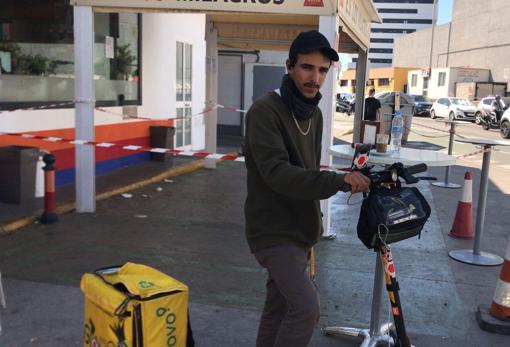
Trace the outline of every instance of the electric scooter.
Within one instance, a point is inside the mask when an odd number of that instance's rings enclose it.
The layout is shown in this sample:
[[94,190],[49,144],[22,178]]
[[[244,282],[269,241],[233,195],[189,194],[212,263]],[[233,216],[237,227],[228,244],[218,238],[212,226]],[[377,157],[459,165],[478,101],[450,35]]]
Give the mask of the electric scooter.
[[[399,293],[399,284],[397,280],[393,258],[389,245],[385,241],[380,234],[374,249],[377,253],[375,271],[370,329],[360,329],[348,327],[328,327],[323,329],[324,335],[340,335],[354,337],[359,337],[363,339],[361,347],[372,347],[382,343],[398,347],[412,347],[411,343],[406,331]],[[351,169],[360,171],[371,179],[370,194],[381,189],[386,189],[392,185],[400,186],[400,178],[403,178],[406,184],[415,184],[421,179],[436,179],[428,177],[417,177],[413,175],[427,170],[426,164],[419,164],[405,168],[402,163],[395,163],[387,169],[379,171],[372,171],[373,167],[367,166],[368,158],[372,145],[361,145],[356,148]],[[383,276],[389,296],[393,318],[393,324],[388,322],[383,324],[380,321],[380,310],[383,281]]]

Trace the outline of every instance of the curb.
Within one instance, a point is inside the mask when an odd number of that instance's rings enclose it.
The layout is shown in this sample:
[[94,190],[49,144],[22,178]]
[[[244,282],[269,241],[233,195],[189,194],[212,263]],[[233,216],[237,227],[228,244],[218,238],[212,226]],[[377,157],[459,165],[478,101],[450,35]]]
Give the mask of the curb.
[[341,131],[340,131],[337,133],[333,132],[334,137],[339,137],[351,134],[353,133],[353,129],[346,129]]
[[[97,194],[96,195],[96,201],[100,201],[125,192],[143,187],[163,180],[167,178],[180,176],[206,167],[206,159],[201,159],[191,163],[183,164],[172,168],[153,177],[121,187]],[[0,236],[7,235],[21,228],[36,222],[40,217],[43,212],[43,208],[35,212],[31,215],[3,225],[0,225]],[[59,215],[74,211],[76,207],[76,202],[58,205],[55,209],[55,213]],[[218,163],[223,161],[221,160],[217,160]],[[231,155],[234,153],[226,153]]]

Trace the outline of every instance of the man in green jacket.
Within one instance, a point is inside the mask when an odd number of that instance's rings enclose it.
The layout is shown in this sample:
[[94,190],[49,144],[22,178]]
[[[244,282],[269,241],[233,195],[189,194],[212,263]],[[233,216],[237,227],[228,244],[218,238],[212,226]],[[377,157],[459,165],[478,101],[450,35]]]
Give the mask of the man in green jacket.
[[331,47],[327,39],[316,30],[299,34],[290,47],[288,59],[286,63],[288,74],[284,76],[280,89],[270,92],[256,101],[249,110],[246,119],[245,157],[246,161],[248,194],[245,205],[246,235],[250,249],[261,266],[268,270],[266,300],[260,323],[257,339],[257,347],[307,347],[319,316],[319,301],[315,288],[306,273],[309,252],[318,241],[323,231],[319,200],[328,198],[340,191],[368,192],[370,180],[357,171],[343,175],[328,171],[320,171],[320,161],[323,119],[318,104],[321,97],[319,90],[323,84],[332,62],[339,60],[338,54]]

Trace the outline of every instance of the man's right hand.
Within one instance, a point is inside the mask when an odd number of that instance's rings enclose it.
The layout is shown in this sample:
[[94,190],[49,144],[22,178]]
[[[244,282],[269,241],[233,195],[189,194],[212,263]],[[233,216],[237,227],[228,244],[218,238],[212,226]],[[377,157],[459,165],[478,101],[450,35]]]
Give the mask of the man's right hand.
[[354,171],[349,173],[344,176],[344,182],[350,185],[351,187],[351,192],[353,193],[364,192],[368,193],[369,191],[369,186],[371,182],[369,178],[361,173],[362,172]]

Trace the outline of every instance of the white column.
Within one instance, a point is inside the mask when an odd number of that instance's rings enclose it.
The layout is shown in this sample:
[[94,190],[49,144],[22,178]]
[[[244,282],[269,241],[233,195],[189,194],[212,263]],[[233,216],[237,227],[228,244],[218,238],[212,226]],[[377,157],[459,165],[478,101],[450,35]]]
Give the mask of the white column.
[[[94,21],[92,7],[88,6],[74,6],[74,55],[75,89],[74,93],[75,97],[75,138],[81,140],[94,141],[94,83],[93,79],[94,69]],[[76,208],[77,212],[95,212],[95,150],[94,146],[75,145],[76,177]]]
[[[217,32],[213,22],[210,20],[210,16],[206,16],[206,69],[206,99],[207,107],[212,107],[216,105],[218,99],[217,95],[218,83],[218,60],[217,37]],[[205,151],[211,153],[216,153],[217,149],[217,111],[215,109],[205,115]],[[216,168],[216,159],[205,159],[206,163],[206,168],[212,169]]]
[[[322,111],[324,123],[323,130],[321,158],[321,164],[330,166],[332,162],[330,154],[327,152],[329,147],[333,144],[333,124],[335,112],[335,104],[337,80],[337,74],[338,66],[333,64],[321,89],[322,98],[319,104],[319,106]],[[338,16],[320,16],[319,23],[319,31],[327,38],[334,49],[338,51],[337,43],[339,24],[339,20]],[[321,200],[321,208],[323,215],[324,237],[332,237],[330,225],[330,200]]]
[[360,142],[360,135],[361,121],[363,118],[364,110],[365,90],[367,75],[367,62],[368,56],[366,51],[359,47],[358,52],[358,59],[356,65],[356,86],[355,109],[355,116],[353,128],[353,142],[356,143]]

